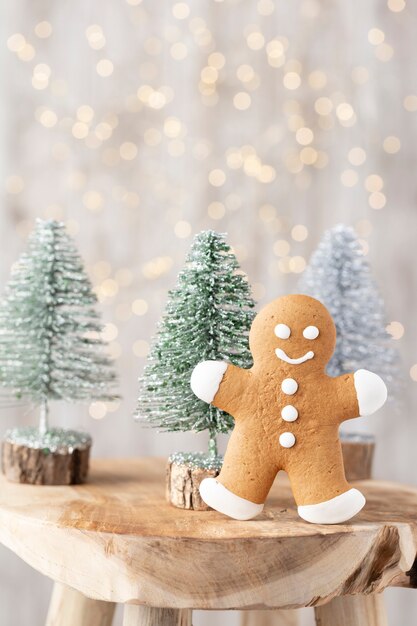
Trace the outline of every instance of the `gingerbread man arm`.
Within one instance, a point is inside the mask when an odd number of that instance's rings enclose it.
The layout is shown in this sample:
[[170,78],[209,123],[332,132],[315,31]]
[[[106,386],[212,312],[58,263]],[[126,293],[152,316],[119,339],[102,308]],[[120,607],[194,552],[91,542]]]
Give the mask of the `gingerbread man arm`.
[[223,361],[203,361],[194,368],[191,378],[191,388],[195,395],[203,401],[211,404],[235,417],[239,408],[244,402],[243,397],[248,387],[250,376],[250,371],[238,367]]
[[347,374],[337,377],[334,381],[336,388],[336,400],[337,402],[336,413],[340,421],[351,419],[360,416],[371,415],[383,406],[387,398],[387,389],[382,379],[376,374],[365,369],[361,369],[352,374]]

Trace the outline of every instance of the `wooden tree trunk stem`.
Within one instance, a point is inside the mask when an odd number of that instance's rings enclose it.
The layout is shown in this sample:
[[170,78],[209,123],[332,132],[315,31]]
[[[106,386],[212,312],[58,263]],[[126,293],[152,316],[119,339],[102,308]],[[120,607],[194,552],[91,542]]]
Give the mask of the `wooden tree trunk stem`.
[[90,599],[70,587],[59,583],[55,583],[47,618],[46,626],[111,626],[116,605],[113,603]]
[[48,400],[45,398],[42,402],[40,406],[40,415],[39,428],[41,435],[45,435],[48,430],[49,426],[49,411]]
[[327,604],[315,608],[316,626],[387,626],[388,624],[382,594],[371,594],[369,595],[364,595],[344,596],[336,597]]
[[124,608],[123,626],[192,626],[192,610],[179,609],[157,608],[138,605],[131,605],[127,604]]

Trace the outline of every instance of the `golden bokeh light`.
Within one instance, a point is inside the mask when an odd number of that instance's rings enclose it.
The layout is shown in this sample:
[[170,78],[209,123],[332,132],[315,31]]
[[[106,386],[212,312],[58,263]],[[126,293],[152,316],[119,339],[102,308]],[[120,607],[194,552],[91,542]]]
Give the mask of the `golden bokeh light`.
[[188,221],[184,220],[180,220],[175,224],[174,228],[174,232],[175,236],[182,239],[184,238],[188,238],[191,234],[192,230],[191,225]]
[[351,187],[355,186],[358,182],[359,177],[358,176],[357,172],[351,169],[347,169],[342,172],[342,173],[340,178],[342,183],[345,187]]
[[417,95],[413,94],[412,94],[405,96],[403,103],[405,109],[410,112],[414,112],[417,111]]
[[386,196],[381,192],[377,191],[371,193],[368,200],[370,207],[376,210],[383,209],[386,204]]
[[274,221],[276,217],[276,209],[273,205],[269,204],[263,204],[259,209],[259,217],[262,221],[266,223],[270,223]]
[[112,61],[108,59],[102,59],[97,63],[96,68],[97,74],[102,77],[108,77],[112,75],[114,68]]
[[170,53],[173,59],[181,61],[182,60],[186,58],[188,54],[188,49],[186,45],[182,42],[175,42],[170,48]]
[[119,148],[121,158],[128,161],[132,160],[136,157],[138,153],[138,149],[136,145],[132,142],[128,141],[121,143],[120,150]]
[[188,18],[190,14],[190,8],[188,4],[184,2],[178,2],[173,5],[172,9],[172,13],[175,18],[179,20],[182,20]]
[[369,43],[375,46],[379,45],[383,43],[385,39],[385,34],[381,29],[377,28],[373,28],[368,31],[368,39]]
[[305,146],[311,143],[312,143],[313,139],[314,139],[314,135],[313,131],[309,128],[305,127],[300,127],[296,132],[296,141],[301,145]]
[[149,342],[145,340],[136,340],[133,344],[132,349],[135,356],[140,357],[146,357],[148,355],[150,348]]
[[380,176],[376,174],[372,174],[366,177],[364,185],[366,190],[370,192],[376,192],[381,191],[384,186],[384,182],[381,176]]
[[391,335],[391,336],[394,340],[398,340],[402,338],[404,335],[405,330],[403,325],[401,322],[397,321],[391,321],[386,327],[386,329],[387,333]]
[[347,121],[351,119],[354,115],[354,111],[352,106],[348,103],[344,102],[339,104],[336,108],[336,114],[340,121]]
[[323,71],[319,70],[315,70],[309,74],[308,79],[308,83],[312,89],[317,90],[323,89],[327,83],[327,76]]
[[366,160],[366,153],[364,149],[360,147],[354,147],[349,150],[348,155],[348,159],[351,164],[355,166],[359,166],[363,164]]
[[7,46],[9,50],[16,53],[23,49],[26,44],[26,40],[24,36],[20,33],[16,33],[12,35],[7,39]]
[[258,0],[257,5],[257,9],[258,13],[262,16],[267,16],[272,15],[275,9],[275,5],[273,1],[274,0]]
[[259,50],[263,48],[265,44],[265,40],[264,36],[261,32],[257,31],[253,31],[247,35],[246,39],[248,47],[252,50]]
[[91,190],[84,193],[82,198],[84,206],[88,209],[93,212],[98,212],[103,208],[104,200],[103,196],[99,191]]
[[288,72],[284,75],[283,79],[283,83],[284,87],[290,90],[293,90],[298,89],[301,84],[301,78],[299,74],[295,72]]
[[399,138],[395,136],[389,136],[384,139],[383,144],[383,148],[386,153],[390,154],[394,154],[398,153],[401,147],[401,143]]
[[98,24],[93,24],[87,28],[85,32],[88,43],[92,49],[96,50],[100,50],[105,46],[106,42],[101,26],[97,25]]
[[83,122],[77,122],[73,124],[71,131],[72,135],[77,139],[83,139],[87,136],[89,132],[89,128],[87,124]]
[[132,303],[131,308],[132,312],[136,315],[138,316],[142,316],[146,314],[149,310],[149,306],[147,301],[143,299],[135,299]]
[[281,257],[287,257],[290,251],[290,245],[288,241],[283,239],[279,239],[274,243],[273,247],[273,251],[275,255]]
[[36,36],[41,39],[45,39],[50,37],[52,33],[52,25],[47,21],[41,21],[35,25],[34,31]]
[[113,323],[106,323],[103,328],[101,332],[101,336],[103,340],[103,341],[108,342],[114,341],[118,336],[119,332],[117,326]]
[[395,13],[398,13],[404,10],[406,6],[406,4],[405,0],[387,0],[387,5],[390,10]]
[[5,190],[7,194],[14,195],[18,195],[23,191],[24,187],[24,182],[22,177],[18,175],[12,175],[7,177],[5,183]]
[[[291,236],[293,240],[298,242],[302,242],[306,240],[308,236],[308,230],[306,226],[302,224],[299,224],[294,226],[291,230]],[[289,250],[285,253],[288,254]]]
[[226,180],[226,176],[224,171],[220,169],[217,168],[210,171],[209,174],[208,179],[210,184],[215,187],[220,187],[224,184]]
[[410,369],[410,376],[413,381],[417,381],[417,363],[413,365],[412,365]]
[[251,97],[248,93],[244,92],[239,92],[234,96],[233,101],[234,107],[239,110],[245,110],[249,108],[251,104]]
[[226,210],[224,204],[220,202],[216,201],[209,204],[208,207],[207,211],[210,218],[216,220],[220,220],[224,217]]
[[39,117],[39,120],[42,125],[47,128],[53,128],[56,124],[58,120],[58,118],[55,112],[49,109],[44,109],[41,113]]
[[332,112],[333,108],[333,104],[330,98],[324,96],[319,98],[315,101],[314,107],[316,112],[320,115],[328,115]]
[[96,401],[96,402],[91,403],[89,407],[89,415],[94,419],[98,420],[102,419],[106,416],[107,412],[107,406],[105,402],[100,401]]

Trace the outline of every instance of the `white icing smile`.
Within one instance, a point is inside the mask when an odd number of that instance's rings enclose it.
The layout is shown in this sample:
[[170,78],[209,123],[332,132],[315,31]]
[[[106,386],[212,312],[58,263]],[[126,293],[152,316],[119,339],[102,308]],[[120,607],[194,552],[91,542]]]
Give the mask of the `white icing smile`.
[[285,362],[289,364],[294,364],[294,365],[303,363],[313,358],[314,356],[314,352],[309,350],[306,354],[301,357],[294,359],[290,358],[282,349],[276,347],[275,352],[277,357]]

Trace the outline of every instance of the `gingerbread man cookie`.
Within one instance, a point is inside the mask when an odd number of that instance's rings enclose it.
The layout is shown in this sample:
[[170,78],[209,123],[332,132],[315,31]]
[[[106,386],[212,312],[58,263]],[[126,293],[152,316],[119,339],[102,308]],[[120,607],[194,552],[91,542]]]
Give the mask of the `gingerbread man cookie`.
[[331,524],[346,521],[358,513],[366,503],[362,493],[348,484],[345,477],[338,431],[341,421],[373,413],[383,405],[387,396],[385,384],[378,375],[363,369],[334,378],[327,376],[325,368],[334,350],[336,339],[335,325],[328,311],[319,301],[304,295],[288,295],[273,301],[258,313],[252,324],[249,341],[254,361],[253,367],[247,370],[219,361],[204,361],[196,366],[191,377],[191,388],[200,399],[230,413],[235,421],[220,476],[203,480],[200,489],[202,498],[211,507],[233,518],[243,520],[253,518],[262,511],[266,498],[278,471],[285,470],[288,474],[300,517],[312,523]]

